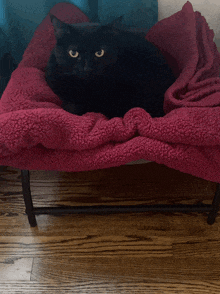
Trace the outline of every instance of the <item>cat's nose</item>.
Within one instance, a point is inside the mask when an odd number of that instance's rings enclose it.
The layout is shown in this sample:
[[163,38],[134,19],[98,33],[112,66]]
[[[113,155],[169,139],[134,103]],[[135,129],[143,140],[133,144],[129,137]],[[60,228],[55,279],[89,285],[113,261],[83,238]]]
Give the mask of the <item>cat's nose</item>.
[[86,60],[83,68],[84,72],[91,72],[92,69],[89,62],[87,61]]
[[92,71],[92,68],[87,65],[85,65],[84,68],[84,72],[87,72],[88,73]]

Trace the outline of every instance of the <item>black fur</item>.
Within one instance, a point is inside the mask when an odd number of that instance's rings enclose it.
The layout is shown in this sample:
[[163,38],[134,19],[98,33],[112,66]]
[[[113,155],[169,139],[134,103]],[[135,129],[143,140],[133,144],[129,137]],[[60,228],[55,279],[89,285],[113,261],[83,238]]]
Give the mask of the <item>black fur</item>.
[[[110,118],[117,116],[121,117],[130,109],[134,107],[141,107],[151,114],[152,117],[159,117],[164,115],[163,108],[164,93],[175,80],[171,70],[157,48],[144,38],[145,34],[137,33],[117,27],[120,22],[121,18],[110,24],[106,25],[87,23],[69,25],[62,22],[51,14],[51,20],[53,24],[56,41],[56,45],[52,51],[45,72],[46,81],[51,88],[59,97],[63,102],[62,107],[67,111],[79,115],[89,112],[96,112],[101,113]],[[102,48],[105,54],[101,57],[96,57],[95,53],[101,54]],[[78,57],[71,57],[68,50],[72,50],[72,56],[78,52]]]

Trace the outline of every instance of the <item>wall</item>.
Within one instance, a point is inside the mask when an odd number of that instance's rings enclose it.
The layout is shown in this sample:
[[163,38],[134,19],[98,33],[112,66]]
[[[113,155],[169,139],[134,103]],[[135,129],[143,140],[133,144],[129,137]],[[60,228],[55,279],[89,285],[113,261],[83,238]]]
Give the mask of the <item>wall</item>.
[[102,22],[110,21],[119,16],[124,15],[123,22],[125,25],[149,29],[157,22],[158,18],[158,8],[156,0],[98,0],[98,8],[99,20]]
[[[220,0],[191,0],[189,1],[193,6],[194,11],[199,11],[205,18],[210,28],[214,30],[215,36],[214,40],[217,46],[220,47]],[[159,20],[163,19],[170,16],[183,8],[181,7],[188,1],[186,0],[158,0],[158,16]]]

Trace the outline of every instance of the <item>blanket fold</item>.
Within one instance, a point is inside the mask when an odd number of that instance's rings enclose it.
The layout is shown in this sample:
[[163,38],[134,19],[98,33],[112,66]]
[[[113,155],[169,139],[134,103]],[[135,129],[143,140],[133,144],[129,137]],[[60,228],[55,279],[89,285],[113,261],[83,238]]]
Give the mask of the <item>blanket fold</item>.
[[[214,33],[209,27],[204,17],[198,12],[194,12],[191,3],[187,2],[180,11],[169,17],[160,21],[148,31],[146,38],[160,49],[177,77],[176,82],[165,92],[164,109],[166,116],[159,118],[152,118],[147,112],[140,108],[135,108],[128,111],[123,118],[117,118],[107,119],[104,115],[96,113],[87,113],[82,116],[73,115],[61,109],[61,101],[48,86],[45,80],[45,68],[51,52],[55,44],[53,28],[48,15],[38,27],[24,54],[21,62],[13,73],[0,101],[0,164],[11,166],[22,169],[39,170],[81,171],[113,167],[143,158],[213,182],[220,182],[220,80],[219,76],[220,56],[213,41]],[[63,21],[69,23],[85,22],[89,20],[75,5],[67,3],[58,3],[49,11]]]

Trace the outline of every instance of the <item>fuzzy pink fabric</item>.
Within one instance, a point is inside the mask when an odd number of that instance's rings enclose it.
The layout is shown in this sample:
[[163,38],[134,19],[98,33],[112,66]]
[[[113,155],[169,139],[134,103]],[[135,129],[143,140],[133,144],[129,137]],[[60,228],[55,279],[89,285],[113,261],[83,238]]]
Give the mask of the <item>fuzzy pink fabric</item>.
[[[0,164],[22,169],[37,170],[81,171],[99,169],[122,165],[131,161],[143,158],[204,179],[220,183],[220,80],[219,75],[220,55],[213,41],[214,33],[210,30],[204,17],[198,12],[194,12],[191,3],[187,2],[180,11],[166,19],[159,21],[147,34],[146,38],[157,46],[164,53],[178,78],[165,94],[164,108],[166,115],[161,118],[153,118],[143,109],[135,108],[127,112],[123,118],[114,118],[110,120],[101,114],[89,113],[82,116],[73,115],[63,110],[59,98],[54,94],[45,81],[44,70],[55,42],[54,31],[48,15],[38,27],[18,67],[13,73],[9,83],[0,101]],[[51,8],[51,13],[67,23],[73,23],[89,21],[87,17],[74,5],[66,3],[60,3]]]

